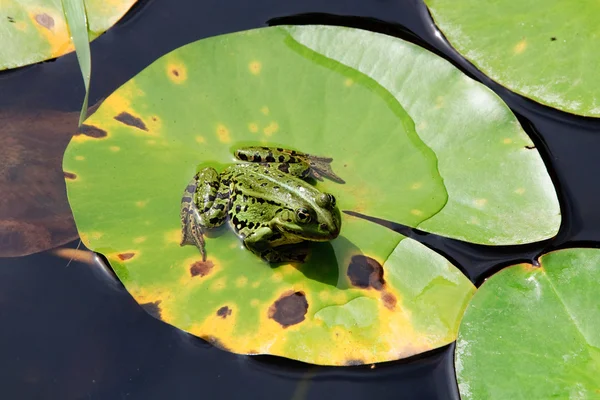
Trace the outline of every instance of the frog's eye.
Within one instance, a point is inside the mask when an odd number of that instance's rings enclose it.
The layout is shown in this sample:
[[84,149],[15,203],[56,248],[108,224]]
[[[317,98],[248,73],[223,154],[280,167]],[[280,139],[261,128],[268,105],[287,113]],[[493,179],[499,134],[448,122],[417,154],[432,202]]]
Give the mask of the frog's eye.
[[307,223],[311,220],[311,216],[309,210],[305,208],[300,208],[296,210],[296,216],[297,222],[303,223]]
[[324,193],[320,195],[317,199],[317,205],[324,208],[331,208],[335,207],[336,203],[335,197],[333,195]]
[[329,206],[330,202],[330,198],[328,194],[323,193],[317,198],[316,202],[319,207],[321,207],[325,208]]

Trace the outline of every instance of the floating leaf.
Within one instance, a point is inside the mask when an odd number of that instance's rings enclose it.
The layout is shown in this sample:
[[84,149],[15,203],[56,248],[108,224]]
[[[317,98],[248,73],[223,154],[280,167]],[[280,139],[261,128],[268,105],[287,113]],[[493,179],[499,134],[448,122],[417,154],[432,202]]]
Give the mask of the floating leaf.
[[[409,115],[421,140],[434,151],[438,161],[437,166],[448,194],[447,202],[441,211],[420,223],[418,229],[480,244],[501,245],[521,244],[539,241],[554,236],[558,231],[561,219],[558,200],[551,180],[537,151],[508,107],[491,90],[467,77],[448,62],[414,45],[377,34],[366,34],[361,30],[304,27],[291,29],[292,35],[300,43],[330,58],[359,71],[376,81],[391,94]],[[407,220],[395,220],[406,225],[414,226]]]
[[567,249],[541,256],[540,267],[522,264],[506,268],[489,278],[478,290],[468,307],[460,327],[456,350],[456,367],[462,399],[547,399],[551,398],[572,399],[590,399],[600,397],[600,307],[597,294],[600,283],[600,249]]
[[[270,267],[242,247],[239,239],[227,229],[216,230],[207,240],[207,259],[204,263],[196,247],[180,247],[179,203],[185,187],[197,169],[210,165],[220,170],[234,161],[233,150],[246,144],[284,147],[333,158],[332,170],[346,181],[344,185],[326,179],[315,186],[336,196],[340,208],[416,226],[453,215],[459,217],[445,228],[481,241],[532,240],[555,232],[559,219],[554,191],[537,151],[523,148],[530,143],[512,114],[489,90],[467,78],[448,63],[411,44],[373,33],[345,28],[321,27],[273,27],[217,37],[192,43],[162,57],[112,94],[82,128],[93,134],[74,137],[66,151],[63,166],[72,179],[67,180],[68,195],[82,240],[89,248],[104,253],[129,291],[152,315],[237,353],[270,353],[313,363],[338,365],[375,362],[405,357],[452,342],[463,308],[474,290],[470,282],[443,258],[420,245],[376,224],[344,214],[340,238],[313,246],[312,257],[305,264]],[[423,74],[423,82],[398,103],[399,94],[382,85],[388,81],[362,73],[359,65],[337,61],[323,50],[309,47],[328,41],[333,48],[354,42],[349,52],[378,60],[376,67],[400,78],[418,62],[430,71]],[[430,116],[422,107],[415,117],[405,111],[438,93],[468,93],[480,100],[460,104],[471,111],[452,116],[442,111]],[[446,124],[466,134],[458,146],[427,137],[436,147],[429,146],[413,121],[422,122],[424,114],[435,129]],[[538,225],[522,229],[523,209],[541,219]],[[460,146],[489,153],[486,159],[470,154]],[[467,228],[471,218],[481,218],[483,228]],[[472,191],[473,181],[481,182],[485,189]],[[488,135],[483,142],[474,133]],[[483,178],[501,178],[491,184]],[[500,231],[491,229],[503,220]],[[458,209],[467,198],[472,202]],[[510,208],[503,202],[518,202]],[[484,121],[482,114],[495,117]]]
[[515,92],[539,102],[571,113],[595,117],[600,116],[600,82],[597,78],[596,66],[600,61],[600,57],[595,50],[600,21],[598,4],[591,2],[572,2],[557,0],[544,1],[543,5],[534,0],[516,2],[512,0],[485,1],[471,0],[425,0],[436,23],[451,44],[473,64],[492,79]]
[[[75,50],[67,26],[61,0],[3,0],[0,5],[0,37],[5,38],[0,47],[0,70],[18,67],[57,57]],[[88,18],[89,32],[89,39],[93,40],[117,22],[134,4],[136,0],[116,0],[112,1],[98,0],[88,0],[84,2]]]

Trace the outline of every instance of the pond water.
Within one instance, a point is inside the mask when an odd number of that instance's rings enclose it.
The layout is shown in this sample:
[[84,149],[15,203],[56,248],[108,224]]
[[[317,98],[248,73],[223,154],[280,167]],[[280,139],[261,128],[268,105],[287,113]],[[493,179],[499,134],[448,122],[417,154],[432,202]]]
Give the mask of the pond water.
[[[358,399],[372,396],[378,398],[459,399],[453,368],[453,344],[411,359],[368,366],[336,368],[317,367],[270,356],[249,357],[229,354],[157,320],[141,309],[98,259],[93,266],[46,252],[25,257],[0,259],[0,355],[0,385],[4,398],[37,399],[162,399],[167,398],[280,399]],[[435,29],[423,4],[417,0],[342,1],[344,0],[289,2],[262,0],[247,2],[141,0],[125,18],[92,44],[93,71],[90,104],[95,104],[160,56],[186,43],[215,35],[278,24],[335,24],[367,29],[403,38],[432,50],[496,91],[517,115],[546,161],[559,192],[564,221],[557,238],[535,245],[494,248],[463,243],[393,225],[389,226],[418,240],[450,258],[477,284],[499,268],[524,260],[532,260],[544,251],[570,246],[592,246],[600,240],[600,186],[594,184],[599,171],[600,121],[572,116],[543,107],[506,90],[486,78],[451,49]],[[74,53],[60,59],[0,73],[0,111],[31,110],[78,111],[83,94],[83,86]],[[76,248],[78,240],[66,246]]]

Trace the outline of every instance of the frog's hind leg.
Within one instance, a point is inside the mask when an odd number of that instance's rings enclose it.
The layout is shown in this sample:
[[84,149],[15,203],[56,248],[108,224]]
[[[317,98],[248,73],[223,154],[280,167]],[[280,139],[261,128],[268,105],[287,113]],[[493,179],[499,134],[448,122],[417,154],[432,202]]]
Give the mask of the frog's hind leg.
[[182,239],[179,246],[191,245],[195,245],[200,251],[205,262],[206,260],[205,244],[203,236],[203,229],[199,222],[198,209],[194,201],[198,184],[198,174],[189,182],[182,197],[180,211],[180,215],[182,226]]
[[316,156],[292,150],[281,148],[251,146],[241,148],[235,151],[235,157],[240,160],[249,162],[268,163],[281,163],[290,165],[290,171],[293,164],[307,165],[300,167],[294,167],[294,171],[302,171],[308,167],[308,172],[301,174],[293,174],[301,177],[309,176],[322,181],[324,176],[338,183],[345,183],[345,181],[334,173],[331,167],[332,158]]
[[229,189],[225,182],[221,182],[220,175],[212,168],[205,168],[194,176],[192,180],[185,189],[181,204],[182,236],[181,246],[188,245],[195,245],[200,251],[203,256],[203,260],[206,260],[205,244],[203,235],[206,228],[211,228],[221,226],[226,219],[229,206]]

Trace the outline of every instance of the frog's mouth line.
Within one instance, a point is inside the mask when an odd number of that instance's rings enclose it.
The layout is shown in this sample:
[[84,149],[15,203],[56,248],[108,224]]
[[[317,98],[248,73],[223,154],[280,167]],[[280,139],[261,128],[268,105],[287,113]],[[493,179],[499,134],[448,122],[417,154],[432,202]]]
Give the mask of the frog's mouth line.
[[283,233],[296,237],[302,241],[306,240],[310,241],[319,242],[325,242],[337,238],[341,230],[341,228],[334,232],[330,232],[326,238],[322,235],[310,235],[305,231],[300,235],[294,231],[286,229],[282,229],[281,226],[278,230]]

